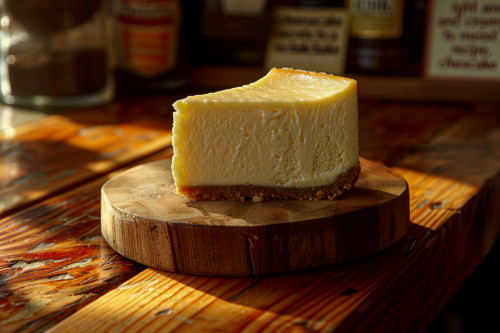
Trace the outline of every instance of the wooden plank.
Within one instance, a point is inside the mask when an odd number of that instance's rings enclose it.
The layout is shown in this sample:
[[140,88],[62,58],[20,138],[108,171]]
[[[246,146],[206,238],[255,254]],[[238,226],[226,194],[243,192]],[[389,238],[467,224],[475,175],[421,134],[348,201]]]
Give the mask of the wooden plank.
[[17,127],[12,127],[0,134],[1,149],[0,154],[0,217],[6,216],[9,212],[63,190],[82,183],[131,162],[170,146],[173,107],[170,106],[177,96],[158,97],[152,96],[144,99],[124,98],[107,105],[90,109],[80,109],[58,114],[49,114],[40,120]]
[[496,103],[500,102],[500,96],[498,92],[500,89],[500,82],[494,82],[487,80],[482,81],[466,80],[432,80],[419,77],[395,77],[352,75],[347,74],[347,76],[357,80],[359,89],[359,97],[365,99],[374,99],[378,100],[383,99],[395,101],[405,101],[418,102],[422,101],[433,102],[438,102],[484,103]]
[[[386,251],[367,259],[326,268],[257,279],[215,278],[188,276],[148,269],[52,328],[50,333],[66,328],[75,332],[94,331],[138,332],[150,329],[171,329],[213,332],[255,331],[266,332],[295,329],[302,330],[351,332],[356,331],[421,331],[481,260],[499,230],[500,184],[500,156],[495,152],[500,143],[498,133],[500,121],[497,109],[484,109],[464,117],[430,143],[420,145],[416,152],[403,159],[398,169],[406,178],[410,186],[413,227],[407,236]],[[454,167],[468,158],[460,153],[461,142],[465,147],[470,140],[496,153],[475,155],[474,169]],[[427,159],[426,155],[444,142],[455,142],[455,152],[444,159]],[[443,195],[447,196],[451,185],[461,193],[445,203]],[[476,124],[473,130],[461,131],[471,124]]]
[[418,103],[396,102],[377,104],[368,104],[361,102],[360,107],[359,125],[360,145],[360,155],[368,159],[381,162],[387,165],[393,165],[401,158],[410,152],[418,145],[428,140],[457,120],[471,112],[471,106],[458,104],[452,105],[447,105],[431,103]]
[[[102,238],[100,227],[100,187],[108,178],[104,177],[57,196],[53,197],[25,210],[11,215],[0,220],[0,295],[0,332],[22,331],[27,332],[42,331],[89,303],[143,269],[141,265],[126,259],[114,252]],[[171,149],[155,156],[153,160],[171,156]],[[110,173],[109,177],[117,174]]]
[[[348,267],[338,271],[313,270],[305,273],[268,277],[264,279],[248,278],[219,278],[199,277],[169,273],[148,269],[80,311],[68,320],[54,327],[52,331],[56,332],[63,327],[69,331],[80,332],[90,329],[98,331],[118,331],[139,332],[148,329],[204,331],[237,332],[245,331],[254,332],[266,332],[287,329],[323,331],[334,323],[339,323],[348,312],[346,310],[359,304],[368,294],[371,286],[351,276]],[[98,312],[110,314],[105,320],[99,320]],[[117,304],[126,304],[122,310],[111,311]]]

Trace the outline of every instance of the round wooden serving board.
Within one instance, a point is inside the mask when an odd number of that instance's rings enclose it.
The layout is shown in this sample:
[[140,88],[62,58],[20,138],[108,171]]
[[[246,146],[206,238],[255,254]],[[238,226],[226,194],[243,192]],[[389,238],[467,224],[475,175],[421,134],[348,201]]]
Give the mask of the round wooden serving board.
[[405,179],[389,167],[361,158],[361,175],[354,188],[336,201],[271,201],[259,203],[232,201],[193,201],[175,193],[175,187],[171,173],[171,160],[167,159],[135,167],[109,180],[102,188],[102,208],[101,227],[104,238],[120,254],[145,265],[174,272],[202,275],[241,276],[261,275],[307,269],[361,258],[385,249],[406,234],[409,224],[409,191]]

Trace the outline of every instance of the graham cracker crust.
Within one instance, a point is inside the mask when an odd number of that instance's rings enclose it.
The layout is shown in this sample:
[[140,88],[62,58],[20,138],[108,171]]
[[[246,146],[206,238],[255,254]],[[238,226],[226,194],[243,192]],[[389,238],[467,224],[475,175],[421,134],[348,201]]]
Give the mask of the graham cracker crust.
[[352,188],[358,179],[360,171],[360,166],[358,161],[358,165],[351,168],[345,173],[340,175],[334,183],[326,185],[320,186],[300,188],[285,188],[247,185],[225,186],[189,186],[176,188],[179,193],[187,196],[192,199],[199,200],[225,200],[242,201],[251,200],[254,202],[259,202],[273,200],[322,200],[324,199],[333,200]]

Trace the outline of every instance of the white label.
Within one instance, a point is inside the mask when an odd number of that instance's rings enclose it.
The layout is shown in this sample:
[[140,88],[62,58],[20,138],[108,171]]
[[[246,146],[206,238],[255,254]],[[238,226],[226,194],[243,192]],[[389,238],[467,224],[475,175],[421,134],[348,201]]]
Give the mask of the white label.
[[500,80],[500,0],[470,0],[466,1],[446,0],[433,0],[430,4],[430,13],[428,25],[428,33],[426,39],[426,63],[425,68],[426,76],[430,78],[444,78],[485,79]]
[[273,32],[268,42],[265,64],[266,69],[274,67],[285,67],[308,70],[318,71],[336,74],[342,74],[345,70],[345,64],[349,34],[349,15],[346,10],[334,8],[303,8],[279,7],[274,11]]

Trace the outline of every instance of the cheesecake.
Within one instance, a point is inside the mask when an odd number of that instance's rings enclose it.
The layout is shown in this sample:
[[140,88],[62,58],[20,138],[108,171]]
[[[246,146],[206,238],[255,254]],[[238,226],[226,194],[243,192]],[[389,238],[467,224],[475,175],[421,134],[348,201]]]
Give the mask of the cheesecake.
[[177,193],[198,200],[251,200],[255,202],[270,200],[309,200],[334,199],[353,187],[360,173],[357,98],[357,84],[355,80],[323,73],[284,68],[273,68],[265,76],[251,84],[207,94],[189,96],[174,103],[172,139],[173,150],[172,173]]

